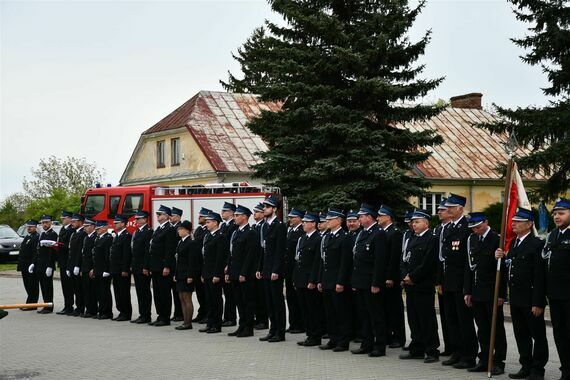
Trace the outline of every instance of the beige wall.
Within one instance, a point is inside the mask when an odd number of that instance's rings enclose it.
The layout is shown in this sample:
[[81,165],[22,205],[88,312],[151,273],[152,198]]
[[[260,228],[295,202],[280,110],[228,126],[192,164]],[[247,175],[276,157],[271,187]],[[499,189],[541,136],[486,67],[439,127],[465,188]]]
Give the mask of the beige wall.
[[[166,134],[155,134],[142,136],[135,154],[132,158],[128,169],[123,180],[125,182],[143,178],[173,175],[184,172],[202,173],[213,172],[213,168],[195,141],[186,128],[176,129]],[[180,138],[180,165],[176,166],[171,166],[171,138]],[[165,167],[161,168],[157,168],[156,152],[157,144],[161,140],[165,140]],[[197,183],[204,183],[203,178],[195,181]],[[186,181],[184,183],[191,184]]]

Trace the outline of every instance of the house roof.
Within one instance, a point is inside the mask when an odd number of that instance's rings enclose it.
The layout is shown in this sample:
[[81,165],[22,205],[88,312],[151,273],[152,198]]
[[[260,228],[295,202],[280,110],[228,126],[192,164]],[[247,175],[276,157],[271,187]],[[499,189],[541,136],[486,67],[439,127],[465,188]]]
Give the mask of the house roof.
[[156,124],[144,132],[143,135],[179,128],[185,126],[195,139],[214,169],[219,172],[251,172],[251,166],[261,161],[254,153],[267,150],[267,146],[261,138],[249,130],[246,126],[249,120],[260,114],[262,110],[271,111],[276,111],[280,109],[281,105],[277,103],[258,101],[255,95],[208,91],[201,91]]
[[[158,132],[186,127],[195,139],[215,171],[250,173],[252,165],[259,163],[261,159],[254,153],[268,150],[265,142],[246,127],[249,120],[260,114],[262,110],[278,111],[282,104],[269,102],[260,102],[255,95],[208,91],[201,91],[153,126],[144,132],[142,136]],[[405,128],[415,131],[434,130],[443,137],[444,143],[438,146],[425,148],[433,154],[424,162],[414,167],[414,172],[429,179],[454,180],[500,180],[501,176],[495,169],[499,163],[506,163],[508,158],[503,146],[506,139],[505,135],[491,133],[472,125],[498,120],[497,116],[480,108],[462,108],[449,106],[438,115],[426,121],[418,121],[405,124]],[[524,179],[544,180],[544,175],[521,173]],[[519,148],[518,155],[526,155],[531,151]]]
[[[426,150],[432,153],[430,157],[415,168],[417,173],[430,179],[479,180],[501,180],[501,176],[495,169],[499,164],[508,162],[508,156],[504,148],[507,138],[506,134],[491,134],[486,130],[473,126],[482,123],[497,121],[498,117],[482,109],[448,107],[436,116],[426,121],[419,121],[405,124],[406,128],[413,131],[435,130],[444,140],[443,144],[433,147],[426,147]],[[545,180],[542,174],[521,173],[522,177],[528,180]],[[530,150],[524,147],[517,150],[517,157],[529,154]]]

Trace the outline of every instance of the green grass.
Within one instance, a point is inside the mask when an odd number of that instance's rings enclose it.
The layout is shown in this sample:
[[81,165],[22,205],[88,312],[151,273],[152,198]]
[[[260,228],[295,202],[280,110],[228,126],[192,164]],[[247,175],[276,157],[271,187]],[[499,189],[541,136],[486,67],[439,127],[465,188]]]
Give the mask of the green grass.
[[5,271],[16,270],[17,266],[17,264],[15,263],[1,263],[0,266],[0,272]]

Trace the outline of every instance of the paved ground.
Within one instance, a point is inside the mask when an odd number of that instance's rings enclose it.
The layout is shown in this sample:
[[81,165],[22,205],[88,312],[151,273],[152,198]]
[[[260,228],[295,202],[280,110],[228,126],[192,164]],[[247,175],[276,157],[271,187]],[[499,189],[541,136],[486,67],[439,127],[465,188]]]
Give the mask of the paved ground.
[[[438,363],[428,365],[417,361],[401,361],[397,357],[401,350],[389,350],[386,358],[372,358],[343,353],[324,352],[316,348],[305,348],[295,345],[300,335],[287,335],[287,342],[272,344],[257,341],[263,332],[256,331],[256,338],[233,338],[225,336],[234,328],[225,328],[225,333],[212,335],[200,334],[197,330],[177,331],[172,326],[158,328],[142,325],[52,315],[40,315],[32,311],[12,310],[8,316],[0,321],[0,379],[24,379],[28,378],[49,379],[75,378],[82,379],[103,379],[107,378],[148,379],[183,377],[195,379],[346,379],[484,379],[486,374],[471,375],[464,371],[445,368]],[[21,279],[0,277],[0,303],[18,303],[25,299]],[[518,358],[511,325],[507,323],[508,345],[507,373],[518,370]],[[552,329],[548,327],[551,360],[547,367],[546,379],[559,379],[559,363],[552,336]],[[54,281],[56,310],[61,309],[62,297],[59,281]],[[505,374],[498,379],[508,379]]]

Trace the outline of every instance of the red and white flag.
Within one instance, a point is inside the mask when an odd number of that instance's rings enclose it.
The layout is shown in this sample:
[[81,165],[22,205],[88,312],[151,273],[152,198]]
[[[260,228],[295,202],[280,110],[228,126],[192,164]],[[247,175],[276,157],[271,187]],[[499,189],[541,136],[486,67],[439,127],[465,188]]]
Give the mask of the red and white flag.
[[513,162],[513,166],[511,174],[510,191],[508,199],[508,214],[506,224],[506,228],[505,247],[510,247],[511,243],[516,237],[516,236],[512,229],[512,225],[511,221],[518,208],[523,208],[531,210],[531,205],[529,201],[519,172],[518,171],[517,164]]

